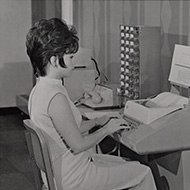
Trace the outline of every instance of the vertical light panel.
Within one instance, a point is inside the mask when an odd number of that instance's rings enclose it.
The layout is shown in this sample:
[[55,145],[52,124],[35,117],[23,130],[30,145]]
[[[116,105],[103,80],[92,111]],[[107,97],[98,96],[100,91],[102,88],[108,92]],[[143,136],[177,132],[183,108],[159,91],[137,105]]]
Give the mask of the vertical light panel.
[[68,23],[66,24],[73,25],[73,0],[62,0],[62,19],[63,19]]
[[117,89],[118,94],[124,96],[128,99],[133,99],[146,98],[159,93],[160,91],[160,27],[152,27],[138,26],[120,25],[120,84],[120,88]]
[[139,77],[140,77],[139,73],[140,69],[139,68],[139,29],[140,28],[126,25],[121,25],[120,28],[120,49],[121,55],[120,53],[121,58],[120,65],[121,70],[120,71],[120,87],[118,90],[118,94],[124,95],[130,99],[138,99],[139,97],[139,90],[140,92],[139,83]]

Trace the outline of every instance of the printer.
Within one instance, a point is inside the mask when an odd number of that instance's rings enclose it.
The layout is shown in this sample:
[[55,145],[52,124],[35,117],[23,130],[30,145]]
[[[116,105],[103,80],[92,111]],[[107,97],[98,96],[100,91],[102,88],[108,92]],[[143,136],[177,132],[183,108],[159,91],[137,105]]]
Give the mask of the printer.
[[[167,177],[171,190],[190,190],[190,184],[189,180],[190,172],[190,166],[189,162],[190,158],[190,104],[189,100],[190,94],[190,46],[175,45],[169,79],[174,90],[170,92],[163,92],[151,98],[136,100],[128,100],[125,105],[124,110],[124,117],[128,123],[129,126],[125,130],[118,134],[120,142],[135,152],[141,155],[147,155],[152,154],[156,160],[160,174]],[[185,88],[186,93],[186,97],[181,94]]]
[[[124,117],[130,126],[130,130],[126,130],[121,133],[121,141],[131,149],[140,154],[157,153],[162,152],[166,152],[176,150],[182,150],[190,148],[190,113],[189,98],[181,95],[170,92],[162,92],[155,97],[151,98],[135,100],[128,100],[125,105],[124,112]],[[189,88],[190,84],[190,46],[175,45],[174,53],[172,63],[169,79],[171,83],[180,86]],[[189,71],[189,75],[187,78],[186,75]],[[182,73],[186,73],[183,75]]]

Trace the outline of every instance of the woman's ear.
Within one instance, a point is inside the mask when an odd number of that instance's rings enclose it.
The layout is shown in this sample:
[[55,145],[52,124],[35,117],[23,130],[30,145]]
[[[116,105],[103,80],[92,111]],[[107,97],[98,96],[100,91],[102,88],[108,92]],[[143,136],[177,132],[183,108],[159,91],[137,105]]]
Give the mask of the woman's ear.
[[55,56],[51,56],[50,61],[50,63],[53,67],[57,67],[58,65],[58,58]]

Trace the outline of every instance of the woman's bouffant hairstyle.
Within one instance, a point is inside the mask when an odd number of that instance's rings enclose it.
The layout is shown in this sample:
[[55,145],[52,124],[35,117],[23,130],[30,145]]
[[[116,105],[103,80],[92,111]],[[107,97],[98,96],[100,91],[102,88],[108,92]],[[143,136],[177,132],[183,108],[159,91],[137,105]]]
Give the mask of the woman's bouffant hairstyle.
[[68,26],[65,21],[61,20],[57,18],[53,18],[48,20],[44,19],[41,20],[36,23],[29,31],[26,37],[26,43],[27,53],[29,57],[32,64],[34,70],[34,74],[37,76],[45,76],[46,74],[46,67],[52,56],[58,56],[59,60],[59,64],[63,67],[67,67],[66,66],[63,59],[63,55],[65,54],[76,53],[78,50],[79,45],[78,43],[79,39],[76,35],[77,33],[74,27],[72,26]]

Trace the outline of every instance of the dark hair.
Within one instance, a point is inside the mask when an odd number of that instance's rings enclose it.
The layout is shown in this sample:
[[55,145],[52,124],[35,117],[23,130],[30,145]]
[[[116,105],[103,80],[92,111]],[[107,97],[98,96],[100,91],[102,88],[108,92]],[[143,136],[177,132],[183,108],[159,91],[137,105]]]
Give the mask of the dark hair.
[[78,42],[78,37],[76,36],[77,32],[73,26],[68,26],[65,21],[61,20],[57,18],[53,18],[48,20],[44,19],[41,20],[36,23],[29,31],[26,37],[26,43],[27,53],[29,57],[32,64],[34,70],[34,74],[38,76],[45,76],[46,74],[46,67],[49,61],[52,56],[58,56],[59,60],[59,64],[63,67],[67,67],[64,63],[63,56],[65,54],[76,53],[78,50],[79,45]]

